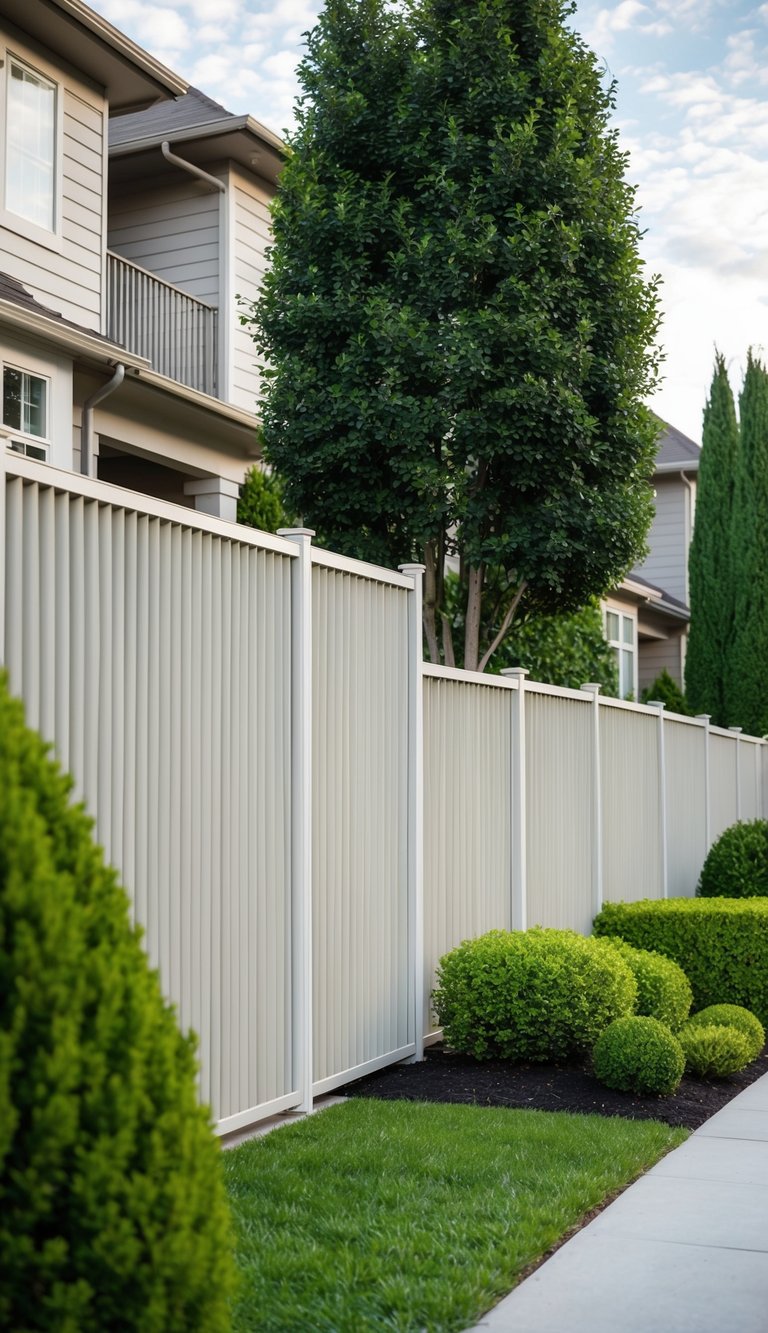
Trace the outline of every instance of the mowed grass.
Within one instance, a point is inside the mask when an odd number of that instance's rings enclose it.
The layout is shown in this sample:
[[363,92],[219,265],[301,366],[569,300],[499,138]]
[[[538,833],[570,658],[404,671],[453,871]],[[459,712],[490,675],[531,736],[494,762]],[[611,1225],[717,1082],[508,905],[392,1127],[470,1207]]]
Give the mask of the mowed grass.
[[233,1326],[237,1333],[279,1330],[319,1333],[359,1333],[363,1330],[463,1330],[512,1287],[523,1268],[540,1256],[589,1210],[687,1137],[687,1133],[653,1121],[419,1103],[354,1100],[224,1153],[224,1165],[236,1223],[241,1286]]

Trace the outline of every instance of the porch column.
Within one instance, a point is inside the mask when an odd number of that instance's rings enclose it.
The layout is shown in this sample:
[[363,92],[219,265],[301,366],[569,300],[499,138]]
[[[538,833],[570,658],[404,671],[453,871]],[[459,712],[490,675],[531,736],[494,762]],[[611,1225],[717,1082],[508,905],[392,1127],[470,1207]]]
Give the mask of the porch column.
[[189,481],[184,484],[184,494],[193,497],[195,510],[230,521],[235,522],[237,515],[237,504],[239,493],[239,484],[222,477],[213,476]]

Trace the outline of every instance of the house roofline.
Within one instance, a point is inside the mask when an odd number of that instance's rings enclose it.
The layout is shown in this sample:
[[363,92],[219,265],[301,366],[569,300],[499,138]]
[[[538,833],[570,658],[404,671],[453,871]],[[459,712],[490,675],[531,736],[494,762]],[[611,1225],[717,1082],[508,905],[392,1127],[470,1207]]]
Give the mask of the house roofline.
[[150,367],[149,361],[129,352],[119,344],[112,342],[98,334],[78,327],[60,319],[23,307],[4,299],[0,299],[0,322],[28,336],[41,338],[76,355],[86,356],[110,367],[119,361],[129,369],[137,371]]
[[260,122],[250,116],[228,117],[171,130],[167,127],[160,131],[109,146],[110,159],[125,157],[157,148],[167,141],[173,146],[239,133],[246,133],[269,148],[281,159],[287,158],[289,150],[283,140]]
[[190,83],[168,68],[107,21],[79,0],[51,0],[54,6],[83,26],[158,84],[163,91],[173,96],[185,95]]
[[686,472],[698,472],[700,462],[699,458],[696,458],[683,461],[666,463],[657,465],[654,469],[654,474],[678,474]]

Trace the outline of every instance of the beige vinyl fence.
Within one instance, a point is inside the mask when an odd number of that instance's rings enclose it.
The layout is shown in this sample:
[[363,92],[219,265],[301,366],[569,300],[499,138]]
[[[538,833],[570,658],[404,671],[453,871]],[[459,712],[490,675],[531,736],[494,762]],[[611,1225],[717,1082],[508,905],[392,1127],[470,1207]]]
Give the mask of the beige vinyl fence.
[[761,741],[647,708],[528,682],[523,671],[492,678],[422,665],[420,567],[391,572],[319,551],[302,529],[275,538],[3,452],[0,505],[0,646],[13,691],[24,698],[29,722],[51,742],[96,823],[97,836],[122,876],[165,992],[200,1038],[201,1092],[223,1134],[288,1108],[310,1108],[312,1097],[382,1065],[421,1054],[423,1040],[434,1036],[428,1004],[438,958],[460,940],[492,928],[545,924],[587,931],[602,899],[693,893],[706,847],[730,821],[768,813],[768,747]]

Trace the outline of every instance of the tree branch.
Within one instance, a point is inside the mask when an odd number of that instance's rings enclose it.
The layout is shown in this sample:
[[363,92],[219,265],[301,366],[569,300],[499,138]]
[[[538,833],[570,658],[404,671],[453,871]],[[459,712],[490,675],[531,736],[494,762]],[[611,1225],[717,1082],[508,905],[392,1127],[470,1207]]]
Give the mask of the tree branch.
[[523,580],[518,589],[505,615],[500,628],[479,664],[478,670],[482,672],[490,659],[508,632],[520,601],[527,586],[527,580]]

